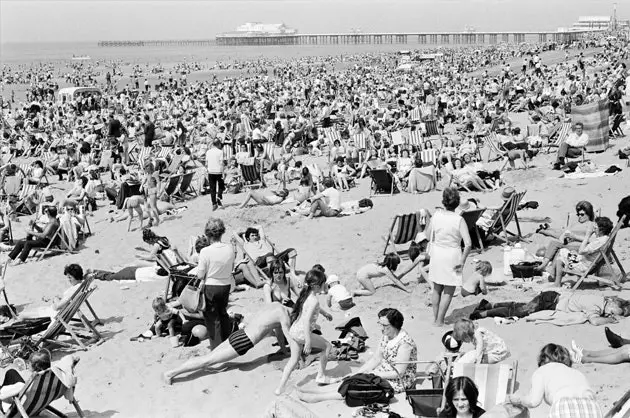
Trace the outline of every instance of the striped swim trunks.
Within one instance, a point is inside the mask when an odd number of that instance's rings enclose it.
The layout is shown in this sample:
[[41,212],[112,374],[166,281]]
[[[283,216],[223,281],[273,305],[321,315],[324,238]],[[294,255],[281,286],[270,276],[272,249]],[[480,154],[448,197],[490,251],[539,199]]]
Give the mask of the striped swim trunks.
[[239,356],[241,356],[248,352],[254,345],[245,332],[241,328],[233,333],[229,336],[228,340],[230,344]]

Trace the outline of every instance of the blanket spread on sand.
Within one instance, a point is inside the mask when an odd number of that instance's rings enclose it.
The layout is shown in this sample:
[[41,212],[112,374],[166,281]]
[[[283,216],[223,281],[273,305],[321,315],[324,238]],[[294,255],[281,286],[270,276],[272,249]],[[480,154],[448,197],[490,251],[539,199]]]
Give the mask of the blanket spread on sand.
[[550,324],[558,326],[566,326],[582,324],[588,321],[587,315],[581,312],[568,312],[549,310],[544,310],[532,314],[526,317],[525,316],[526,321],[535,323],[536,324]]
[[567,174],[563,177],[566,179],[579,179],[594,178],[614,175],[614,173],[606,173],[603,171],[596,171],[598,172],[586,173],[580,173],[576,172]]

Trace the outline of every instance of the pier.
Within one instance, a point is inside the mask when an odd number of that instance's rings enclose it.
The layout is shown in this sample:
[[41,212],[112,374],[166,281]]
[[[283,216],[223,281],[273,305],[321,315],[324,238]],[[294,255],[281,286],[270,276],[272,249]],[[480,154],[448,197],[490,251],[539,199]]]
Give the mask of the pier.
[[438,32],[416,33],[345,33],[276,35],[272,34],[232,33],[217,35],[216,40],[157,40],[135,41],[98,41],[98,47],[167,47],[208,46],[212,45],[227,46],[267,46],[290,45],[341,45],[382,44],[421,45],[475,45],[507,43],[538,42],[550,42],[563,43],[577,40],[598,31],[586,30],[584,31],[556,32],[548,31],[492,32]]

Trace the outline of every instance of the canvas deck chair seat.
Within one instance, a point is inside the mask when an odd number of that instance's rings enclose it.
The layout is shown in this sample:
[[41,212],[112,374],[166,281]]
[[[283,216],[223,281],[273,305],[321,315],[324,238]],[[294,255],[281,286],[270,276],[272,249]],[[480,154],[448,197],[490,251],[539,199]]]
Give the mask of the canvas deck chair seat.
[[608,413],[603,418],[630,418],[630,390],[628,390],[619,400],[614,403],[614,405]]
[[38,416],[45,411],[49,412],[59,417],[66,417],[66,415],[50,405],[65,396],[74,407],[79,417],[84,417],[83,413],[74,395],[74,387],[66,387],[50,368],[40,372],[33,373],[29,380],[25,383],[24,387],[17,396],[12,399],[12,404],[9,408],[4,416],[8,418],[19,417],[25,418]]
[[436,136],[440,136],[440,134],[438,126],[438,121],[436,120],[429,120],[425,121],[425,133],[427,137]]
[[485,209],[473,209],[475,210],[466,211],[462,212],[461,215],[467,225],[472,242],[473,248],[477,248],[484,252],[484,247],[483,243],[477,222],[481,216],[485,211]]
[[553,137],[550,132],[550,142],[547,151],[549,153],[552,147],[558,148],[566,139],[571,132],[572,128],[571,122],[563,122],[557,130],[557,136],[555,141],[551,142]]
[[409,145],[414,146],[418,149],[422,149],[422,148],[424,141],[423,135],[421,130],[414,130],[409,132],[408,141]]
[[398,193],[399,191],[395,183],[394,177],[389,169],[373,169],[369,171],[371,179],[370,193],[370,197],[383,196],[390,195],[391,197],[394,193]]
[[262,175],[256,164],[249,165],[241,164],[240,167],[242,176],[244,183],[244,188],[258,188],[265,187],[262,179]]
[[[520,203],[527,191],[526,190],[521,192],[512,194],[508,200],[504,201],[502,206],[494,215],[491,223],[488,228],[488,233],[498,236],[503,232],[506,243],[510,241],[508,235],[513,236],[522,241],[523,239],[517,214],[517,210]],[[506,230],[512,220],[514,220],[517,227],[517,234]]]
[[172,200],[174,195],[177,191],[181,180],[182,180],[183,175],[171,175],[166,180],[166,185],[164,188],[163,194],[167,197],[168,201]]
[[181,175],[181,181],[179,184],[179,188],[171,196],[176,200],[185,201],[187,197],[193,198],[198,196],[198,195],[192,184],[193,178],[196,172],[192,171]]
[[166,160],[172,155],[173,151],[173,147],[163,146],[162,146],[157,155],[156,158]]
[[[609,280],[599,276],[597,280],[601,282],[606,282],[611,284],[616,287],[626,278],[626,273],[619,259],[614,250],[614,244],[618,233],[626,217],[624,214],[619,220],[611,232],[605,244],[599,250],[597,256],[589,266],[585,272],[581,272],[569,270],[565,271],[565,274],[574,275],[579,277],[573,288],[576,291],[584,280],[591,275],[600,275],[605,266],[608,272],[613,276],[612,283]],[[619,275],[615,275],[613,263],[616,264],[620,271]]]
[[104,150],[101,155],[101,156],[98,167],[99,171],[108,171],[113,164],[112,151],[110,150]]
[[[483,137],[484,144],[488,149],[487,162],[491,162],[496,161],[507,158],[508,150],[504,149],[499,140],[495,132],[491,132],[491,133]],[[495,157],[491,159],[493,152],[495,155]]]
[[20,215],[32,215],[33,211],[26,205],[27,200],[35,193],[37,189],[37,185],[31,184],[28,183],[27,179],[22,179],[22,186],[17,197],[17,201],[13,205],[13,209],[10,213],[15,213],[19,216]]
[[183,156],[178,154],[173,154],[172,157],[171,161],[168,165],[165,171],[171,174],[176,174],[182,164]]
[[[249,283],[256,288],[260,288],[266,283],[265,280],[269,279],[270,275],[268,269],[264,269],[258,266],[256,259],[247,252],[245,245],[244,233],[233,233],[234,243],[235,241],[236,245],[241,252],[244,258],[251,261],[259,275],[259,280],[254,283]],[[272,248],[274,248],[274,252],[275,254],[275,249],[272,244]]]
[[479,391],[479,395],[478,399],[481,407],[488,410],[497,405],[505,403],[508,395],[513,394],[516,387],[518,367],[518,361],[511,362],[513,363],[485,364],[474,364],[454,363],[452,376],[455,377],[465,376],[470,378],[476,385]]
[[428,214],[424,215],[420,212],[413,213],[396,215],[392,222],[388,235],[387,235],[383,254],[388,253],[388,250],[391,246],[398,255],[408,255],[408,248],[405,250],[399,250],[397,246],[407,244],[414,240],[418,234],[418,233],[422,231],[426,225],[426,218]]
[[70,253],[76,253],[71,247],[63,231],[63,227],[60,222],[59,226],[53,235],[46,247],[33,248],[32,253],[34,258],[39,252],[39,256],[36,261],[41,261],[43,257],[49,254]]

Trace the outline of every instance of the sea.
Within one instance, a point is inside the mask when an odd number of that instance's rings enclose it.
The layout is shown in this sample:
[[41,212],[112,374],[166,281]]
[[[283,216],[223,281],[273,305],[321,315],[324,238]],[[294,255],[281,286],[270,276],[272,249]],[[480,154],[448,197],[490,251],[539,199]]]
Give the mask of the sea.
[[197,46],[127,47],[99,47],[97,42],[69,42],[67,43],[9,43],[0,45],[0,63],[11,67],[49,62],[59,63],[71,60],[73,56],[89,56],[94,60],[105,61],[120,60],[131,65],[145,63],[153,64],[160,63],[165,65],[184,61],[210,63],[265,57],[270,58],[275,57],[289,59],[294,57],[313,56],[334,56],[375,52],[434,48],[438,45],[423,45],[415,43],[403,44],[370,44],[348,45],[298,45],[276,46],[221,46],[217,45]]

